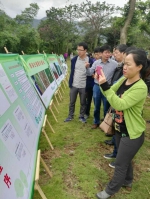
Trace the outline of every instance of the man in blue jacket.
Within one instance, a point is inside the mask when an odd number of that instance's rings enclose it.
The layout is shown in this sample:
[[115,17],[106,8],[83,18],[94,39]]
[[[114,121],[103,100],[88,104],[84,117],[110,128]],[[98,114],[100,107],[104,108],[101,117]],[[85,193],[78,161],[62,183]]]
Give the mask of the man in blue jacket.
[[72,120],[74,116],[75,106],[75,105],[78,93],[79,94],[80,100],[80,111],[79,120],[84,123],[86,123],[86,119],[84,117],[86,106],[86,84],[87,76],[86,67],[88,67],[92,66],[93,62],[93,60],[87,56],[87,52],[88,48],[87,44],[83,42],[82,42],[78,44],[77,48],[78,56],[75,56],[71,61],[71,69],[69,81],[70,93],[70,99],[69,112],[68,116],[64,121],[64,122],[68,122]]

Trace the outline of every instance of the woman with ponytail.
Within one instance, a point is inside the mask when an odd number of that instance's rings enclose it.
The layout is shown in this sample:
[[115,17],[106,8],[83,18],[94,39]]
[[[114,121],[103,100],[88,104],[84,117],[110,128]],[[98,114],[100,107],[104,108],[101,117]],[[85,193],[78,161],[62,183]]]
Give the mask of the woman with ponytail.
[[141,49],[136,49],[128,52],[126,57],[124,61],[123,73],[124,77],[121,78],[117,83],[110,87],[102,70],[101,69],[101,74],[99,77],[99,83],[102,91],[113,108],[113,120],[115,129],[116,145],[117,143],[118,152],[115,163],[115,170],[112,179],[104,190],[96,194],[98,199],[106,199],[118,192],[121,187],[124,187],[130,189],[132,188],[133,177],[133,173],[132,160],[142,145],[144,141],[144,132],[146,128],[146,124],[142,114],[143,110],[144,103],[147,96],[147,87],[144,81],[147,77],[150,71],[150,62],[147,58],[145,51]]

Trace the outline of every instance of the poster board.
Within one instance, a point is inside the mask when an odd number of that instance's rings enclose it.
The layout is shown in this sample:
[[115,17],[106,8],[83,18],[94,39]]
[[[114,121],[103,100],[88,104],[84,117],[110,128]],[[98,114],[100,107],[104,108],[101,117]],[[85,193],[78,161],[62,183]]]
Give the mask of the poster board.
[[46,54],[47,60],[49,64],[50,70],[53,72],[55,79],[57,83],[57,85],[60,85],[61,81],[64,79],[64,75],[59,64],[59,62],[57,56],[58,55],[52,54]]
[[65,72],[65,77],[67,75],[68,69],[67,63],[66,63],[63,55],[60,55],[59,57],[60,59]]
[[19,54],[9,54],[11,55],[0,54],[0,96],[1,100],[0,107],[0,191],[0,198],[3,199],[9,198],[30,199],[32,198],[33,190],[36,161],[37,150],[39,138],[45,114],[45,109],[42,103],[33,86],[27,77],[24,69],[22,64],[19,59]]
[[46,58],[45,55],[41,54],[36,54],[38,55],[24,55],[20,56],[21,60],[22,60],[26,71],[35,88],[44,104],[46,108],[48,107],[53,96],[57,88],[57,84],[54,77],[52,72],[50,69]]

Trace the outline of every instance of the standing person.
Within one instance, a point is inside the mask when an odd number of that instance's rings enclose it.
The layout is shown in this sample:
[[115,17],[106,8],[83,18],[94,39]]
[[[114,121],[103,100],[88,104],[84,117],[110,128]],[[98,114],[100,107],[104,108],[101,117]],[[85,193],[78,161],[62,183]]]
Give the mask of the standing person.
[[123,70],[124,77],[121,78],[117,83],[110,87],[107,81],[103,71],[101,69],[101,74],[99,78],[99,84],[111,106],[115,109],[113,118],[114,118],[115,131],[116,141],[118,151],[115,163],[115,169],[114,174],[111,181],[107,185],[106,189],[96,194],[98,199],[106,199],[118,192],[121,187],[126,187],[131,188],[133,180],[133,173],[132,160],[142,145],[144,141],[144,133],[146,126],[145,121],[142,116],[143,108],[147,95],[147,86],[143,80],[145,79],[147,72],[150,68],[150,60],[147,59],[145,51],[140,49],[129,51],[125,59]]
[[[118,66],[115,70],[111,81],[111,85],[112,85],[118,81],[118,79],[122,77],[123,75],[123,66],[124,56],[124,52],[125,52],[127,48],[128,50],[127,45],[123,44],[121,44],[115,47],[114,55],[116,62],[117,60]],[[113,152],[109,154],[105,154],[104,157],[105,158],[107,159],[116,158],[117,152],[117,148],[115,138],[115,137],[113,134],[112,140],[107,142],[107,140],[104,142],[107,144],[111,143],[112,144],[113,142],[114,148]],[[109,162],[109,165],[111,168],[115,168],[115,162],[111,162],[110,164]]]
[[[94,75],[90,76],[87,76],[86,85],[86,104],[85,117],[87,120],[88,116],[89,118],[91,105],[93,93],[94,79]],[[96,47],[94,50],[94,59],[91,52],[89,56],[92,60],[93,58],[93,63],[95,59],[96,60],[97,60],[101,58],[101,56],[100,47]]]
[[73,52],[71,52],[70,56],[70,60],[74,57],[73,54]]
[[[94,74],[97,66],[102,66],[105,74],[110,85],[111,81],[111,79],[115,70],[117,66],[117,62],[108,58],[110,58],[110,47],[107,45],[105,45],[101,47],[100,46],[101,58],[94,62],[91,68],[87,67],[87,74],[92,75]],[[92,129],[97,129],[95,128],[99,127],[100,121],[100,113],[101,101],[103,101],[104,113],[104,118],[109,108],[109,104],[104,96],[100,90],[99,83],[97,79],[94,79],[93,95],[94,103],[94,123],[92,127]]]
[[66,51],[64,54],[64,58],[66,62],[68,55],[68,54]]
[[[112,79],[111,85],[112,85],[118,81],[118,79],[122,77],[123,75],[123,67],[124,63],[123,63],[127,53],[129,53],[129,51],[134,50],[137,48],[133,46],[129,47],[128,48],[125,44],[121,44],[116,47],[116,54],[114,51],[114,53],[116,60],[117,61],[119,62],[118,66],[115,71],[113,76]],[[110,145],[114,145],[114,149],[112,153],[108,154],[106,154],[105,153],[104,158],[108,159],[115,158],[117,154],[117,148],[115,140],[115,135],[114,135],[111,140],[106,140],[104,141],[105,143]],[[110,164],[109,162],[109,166],[112,168],[115,168],[115,162],[111,162]]]
[[71,69],[69,81],[70,93],[70,97],[69,114],[67,118],[66,118],[64,122],[68,122],[72,120],[74,116],[75,106],[76,101],[78,93],[79,93],[80,101],[80,111],[79,120],[84,123],[86,123],[86,119],[84,117],[86,105],[86,100],[85,102],[86,96],[86,89],[85,91],[86,85],[86,80],[87,76],[86,69],[87,66],[91,66],[93,64],[93,60],[87,56],[87,52],[88,48],[87,44],[83,42],[82,42],[78,44],[77,48],[78,56],[74,57],[71,61]]

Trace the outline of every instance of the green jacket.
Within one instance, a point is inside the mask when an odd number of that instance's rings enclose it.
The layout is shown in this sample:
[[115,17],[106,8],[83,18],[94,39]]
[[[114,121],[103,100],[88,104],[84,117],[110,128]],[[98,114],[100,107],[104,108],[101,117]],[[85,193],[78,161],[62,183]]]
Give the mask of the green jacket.
[[140,137],[143,132],[145,131],[146,127],[146,123],[142,116],[143,106],[145,102],[145,100],[147,96],[147,87],[143,80],[142,79],[137,82],[131,87],[126,91],[123,94],[121,98],[119,97],[115,94],[118,89],[125,79],[125,77],[122,77],[118,82],[114,84],[111,88],[105,91],[102,91],[104,95],[105,95],[111,106],[115,109],[119,111],[123,111],[126,125],[130,139],[134,139]]

